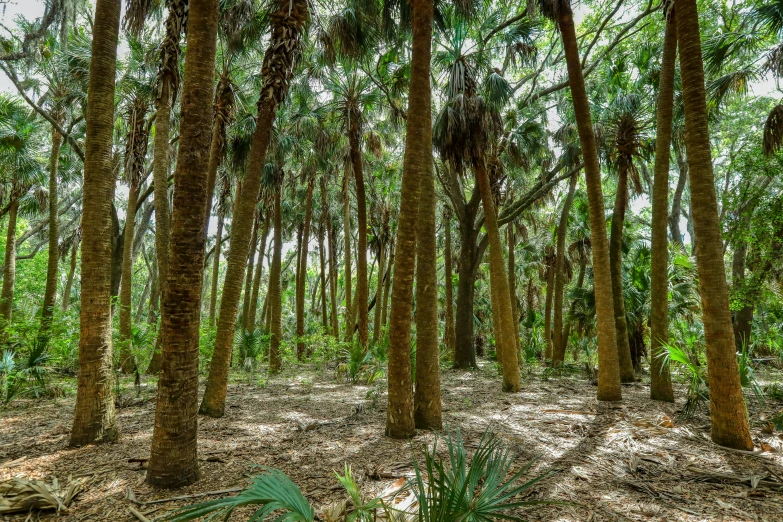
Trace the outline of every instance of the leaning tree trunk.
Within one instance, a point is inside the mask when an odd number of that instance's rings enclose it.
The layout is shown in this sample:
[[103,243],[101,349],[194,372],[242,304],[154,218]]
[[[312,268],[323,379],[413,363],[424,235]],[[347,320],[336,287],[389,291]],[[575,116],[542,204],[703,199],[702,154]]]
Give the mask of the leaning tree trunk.
[[737,449],[752,450],[753,444],[749,431],[747,415],[739,377],[723,259],[723,250],[711,155],[699,24],[696,0],[677,0],[675,11],[679,47],[685,114],[685,137],[690,175],[691,202],[696,244],[696,256],[699,279],[707,358],[712,423],[711,434],[714,443]]
[[678,166],[679,175],[675,191],[673,195],[671,211],[668,215],[668,222],[672,244],[683,246],[683,241],[680,226],[680,222],[682,211],[682,198],[687,181],[688,175],[688,162],[682,149],[681,146],[675,146],[675,153]]
[[[58,178],[59,156],[63,138],[56,129],[52,129],[52,143],[49,166],[49,232],[47,270],[47,277],[43,305],[41,313],[41,334],[46,335],[51,325],[55,304],[58,279],[59,247],[58,189]],[[64,118],[57,116],[58,123],[63,124]]]
[[388,398],[386,434],[394,438],[408,438],[415,434],[411,374],[410,342],[411,338],[411,313],[413,294],[417,224],[421,180],[432,167],[432,133],[430,71],[433,7],[433,0],[416,0],[412,4],[412,49],[406,142],[401,189],[400,209],[397,236],[397,249],[405,254],[395,257],[389,329]]
[[255,264],[255,255],[258,248],[258,232],[261,218],[260,214],[256,211],[250,243],[250,250],[248,254],[247,264],[247,268],[244,275],[245,279],[244,287],[242,311],[241,318],[241,324],[243,329],[248,330],[248,318],[251,299],[252,287]]
[[115,182],[113,170],[112,145],[116,64],[120,14],[120,0],[96,0],[91,53],[87,111],[83,191],[81,293],[79,353],[77,395],[70,441],[72,447],[114,441],[117,437],[113,391],[112,351],[111,256],[112,209]]
[[[677,47],[676,25],[673,16],[668,16],[666,24],[658,93],[656,121],[656,148],[652,202],[651,247],[651,303],[650,326],[650,347],[651,399],[674,403],[674,397],[669,366],[663,364],[662,355],[665,349],[663,345],[669,342],[668,319],[668,246],[667,231],[669,176],[674,95],[674,81],[676,65]],[[678,211],[676,233],[679,241],[679,208]]]
[[345,301],[345,330],[344,341],[349,344],[353,337],[354,327],[352,301],[352,284],[351,261],[351,233],[350,210],[350,198],[349,181],[347,175],[344,177],[343,196],[343,218],[344,240],[344,266],[345,274],[344,279]]
[[[436,228],[436,199],[433,167],[431,161],[429,167],[422,170],[420,174],[420,187],[416,249],[416,377],[414,397],[414,417],[415,427],[421,429],[439,430],[442,426],[442,414],[440,390],[438,331],[438,304]],[[379,282],[383,276],[383,271],[379,271]]]
[[568,193],[562,209],[557,234],[554,293],[554,337],[552,362],[554,366],[561,365],[564,361],[567,338],[563,337],[563,311],[564,291],[566,275],[565,270],[565,247],[569,215],[576,188],[578,178],[575,174],[569,181]]
[[132,320],[131,302],[132,298],[133,250],[133,245],[136,209],[136,200],[138,196],[139,188],[136,182],[132,181],[130,185],[123,238],[124,244],[122,262],[122,271],[119,301],[120,356],[120,368],[124,374],[132,374],[136,369],[136,363],[131,350]]
[[627,171],[623,170],[619,173],[617,190],[611,222],[610,251],[609,251],[615,324],[617,337],[618,356],[620,371],[620,379],[622,383],[630,383],[635,381],[634,365],[632,360],[628,335],[622,278],[622,247],[624,220],[628,200]]
[[445,309],[445,319],[446,321],[444,339],[444,343],[452,357],[454,359],[456,343],[454,320],[453,284],[452,273],[453,265],[451,235],[451,213],[448,207],[444,207],[444,236],[445,240],[444,244],[445,286],[445,296],[446,300]]
[[[280,344],[282,336],[281,270],[282,254],[282,230],[281,191],[277,190],[274,197],[274,217],[273,254],[270,268],[268,297],[269,307],[270,352],[269,356],[270,372],[275,373],[282,369],[282,362],[280,350]],[[279,184],[282,185],[282,179]]]
[[[277,109],[285,98],[299,48],[301,44],[301,34],[308,17],[307,3],[302,0],[291,0],[291,3],[282,1],[270,16],[272,21],[270,42],[265,55],[262,69],[263,85],[260,96],[256,127],[253,137],[245,180],[235,205],[226,274],[221,302],[215,346],[204,397],[201,405],[200,413],[220,418],[224,412],[227,381],[244,269],[250,246],[249,241],[262,174]],[[276,216],[275,235],[277,240],[280,225]],[[273,324],[273,345],[275,340]]]
[[71,245],[71,252],[70,265],[63,294],[61,307],[63,312],[67,311],[70,305],[70,301],[73,284],[77,263],[78,242]]
[[308,182],[305,204],[305,216],[302,241],[297,272],[298,277],[296,283],[296,325],[297,347],[297,358],[301,361],[305,358],[306,348],[304,341],[305,325],[305,288],[307,277],[307,269],[308,247],[312,214],[312,199],[314,184],[312,177]]
[[224,216],[222,212],[218,215],[218,222],[217,227],[216,238],[213,255],[213,260],[211,286],[209,310],[209,326],[214,327],[215,323],[218,287],[219,283],[219,277],[220,257],[222,242],[222,235],[224,224]]
[[245,326],[246,331],[255,331],[256,318],[258,306],[261,278],[263,271],[263,260],[265,255],[269,229],[269,219],[264,219],[264,225],[259,250],[259,254],[254,277],[251,297],[247,320]]
[[517,349],[513,340],[514,335],[512,309],[500,235],[495,207],[492,196],[489,178],[484,165],[475,165],[475,171],[484,210],[484,224],[489,239],[490,267],[490,285],[494,303],[493,310],[493,320],[498,358],[502,366],[503,381],[502,388],[504,392],[518,392],[520,388],[520,379]]
[[0,301],[0,317],[4,323],[0,326],[4,328],[10,324],[12,316],[14,290],[16,270],[16,225],[19,205],[19,201],[15,194],[12,194],[8,213],[9,219],[8,224],[5,255],[2,294]]
[[558,24],[563,42],[570,87],[583,158],[587,190],[592,245],[595,291],[599,368],[597,398],[603,401],[618,401],[622,398],[614,316],[609,255],[605,224],[605,214],[600,169],[588,98],[586,92],[579,50],[570,2],[566,1],[560,10]]
[[158,395],[148,471],[145,480],[152,486],[171,488],[188,485],[198,480],[197,440],[199,328],[206,236],[205,215],[207,203],[207,159],[204,152],[210,149],[210,132],[213,116],[212,106],[203,102],[212,98],[218,21],[218,0],[191,0],[189,7],[188,42],[181,108],[180,140],[174,183],[174,200],[172,216],[170,261],[168,277],[163,293],[163,318],[162,322],[163,362],[158,385]]

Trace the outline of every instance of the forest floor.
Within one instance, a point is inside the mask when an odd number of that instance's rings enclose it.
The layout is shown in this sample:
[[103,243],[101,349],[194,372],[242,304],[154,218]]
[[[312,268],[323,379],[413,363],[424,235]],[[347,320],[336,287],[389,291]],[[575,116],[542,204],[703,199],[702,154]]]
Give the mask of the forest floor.
[[[681,417],[682,399],[674,405],[649,401],[649,385],[642,382],[624,387],[624,402],[615,404],[597,403],[595,389],[582,374],[547,377],[539,371],[525,377],[521,394],[501,394],[499,378],[489,364],[475,372],[444,370],[442,374],[444,421],[452,428],[460,428],[468,448],[474,448],[487,429],[495,431],[515,453],[517,467],[540,455],[529,476],[553,472],[533,487],[529,498],[566,502],[558,505],[540,505],[518,513],[524,520],[551,521],[706,520],[783,521],[783,439],[766,432],[764,419],[783,408],[781,401],[768,400],[762,408],[749,396],[748,401],[756,454],[746,454],[721,448],[709,442],[709,418],[703,413],[687,421]],[[364,493],[373,496],[412,472],[413,454],[420,458],[422,446],[433,442],[434,434],[421,432],[410,442],[384,438],[386,396],[381,386],[352,385],[337,379],[334,370],[304,367],[274,378],[260,386],[240,374],[232,375],[225,418],[199,418],[199,452],[202,479],[190,487],[174,491],[158,491],[144,485],[144,461],[149,454],[155,404],[155,381],[143,382],[139,397],[127,390],[117,411],[121,437],[117,444],[70,449],[67,444],[75,397],[39,400],[18,400],[0,412],[0,481],[16,476],[57,479],[62,483],[70,478],[87,477],[86,486],[64,515],[42,512],[29,520],[133,520],[131,506],[151,520],[173,508],[215,497],[153,503],[158,499],[245,486],[261,465],[279,468],[289,475],[318,510],[343,498],[344,494],[333,473],[350,463]],[[246,520],[239,511],[231,520]],[[683,398],[685,390],[679,386],[677,396]]]

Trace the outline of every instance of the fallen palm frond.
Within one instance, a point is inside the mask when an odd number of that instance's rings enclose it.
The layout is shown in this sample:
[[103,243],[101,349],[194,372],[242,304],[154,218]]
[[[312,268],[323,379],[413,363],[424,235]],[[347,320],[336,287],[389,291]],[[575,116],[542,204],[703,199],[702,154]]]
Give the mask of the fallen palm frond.
[[71,479],[66,487],[61,487],[56,477],[49,485],[45,481],[31,480],[21,477],[16,477],[0,483],[0,514],[27,512],[37,510],[54,509],[58,512],[65,512],[75,497],[82,490],[87,478]]

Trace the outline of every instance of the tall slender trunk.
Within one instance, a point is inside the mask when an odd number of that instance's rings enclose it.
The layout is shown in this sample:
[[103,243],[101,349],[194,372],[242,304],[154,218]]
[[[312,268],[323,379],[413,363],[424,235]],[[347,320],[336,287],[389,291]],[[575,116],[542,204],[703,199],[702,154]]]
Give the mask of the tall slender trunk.
[[520,344],[519,323],[518,319],[519,315],[517,310],[516,269],[515,253],[516,245],[516,237],[513,223],[509,223],[507,229],[507,239],[508,255],[507,268],[509,287],[509,292],[511,303],[513,332],[514,336],[513,341],[515,351],[518,355],[521,346]]
[[215,323],[217,299],[219,280],[220,256],[222,244],[222,235],[224,224],[224,217],[222,212],[218,217],[218,222],[216,234],[216,238],[213,255],[213,260],[210,298],[209,309],[209,326],[214,327]]
[[[416,362],[414,402],[414,420],[416,428],[440,430],[442,426],[442,414],[440,389],[438,331],[438,304],[436,228],[436,200],[434,178],[434,170],[430,161],[430,166],[421,171],[416,244]],[[383,276],[383,271],[379,271],[379,282]]]
[[67,311],[70,305],[70,301],[73,284],[77,263],[78,242],[71,245],[71,252],[70,265],[63,294],[61,307],[63,312]]
[[452,357],[454,359],[456,343],[454,320],[453,269],[453,262],[451,234],[451,213],[448,207],[444,207],[443,217],[444,221],[444,262],[445,296],[446,300],[445,307],[445,326],[444,343]]
[[544,359],[548,362],[553,362],[552,314],[554,291],[555,267],[556,262],[555,255],[551,245],[547,245],[546,250],[544,263],[545,265],[546,285],[544,323],[545,351]]
[[282,336],[282,316],[281,287],[282,235],[281,196],[280,191],[276,191],[274,198],[274,242],[273,255],[270,268],[268,297],[269,303],[269,329],[271,336],[269,361],[270,359],[270,371],[274,373],[280,371],[282,367],[282,361],[280,351],[280,344]]
[[318,232],[319,259],[320,265],[320,275],[321,311],[323,332],[328,334],[329,328],[327,305],[326,271],[326,255],[324,243],[325,226],[323,213],[321,216],[321,221]]
[[261,277],[263,273],[263,261],[266,249],[270,221],[267,217],[264,221],[264,225],[259,250],[259,254],[255,272],[249,310],[248,311],[248,318],[244,329],[251,331],[255,330],[257,312],[260,288]]
[[622,247],[624,220],[628,200],[627,171],[621,171],[619,175],[614,207],[611,223],[610,248],[609,252],[616,333],[621,382],[626,383],[635,382],[635,375],[628,337],[622,278]]
[[329,275],[330,309],[331,333],[336,339],[339,338],[339,322],[337,312],[337,266],[335,258],[334,241],[334,232],[328,210],[326,191],[326,180],[322,176],[321,183],[322,211],[325,215],[328,253]]
[[112,156],[112,136],[114,120],[115,77],[120,14],[120,0],[96,0],[89,76],[83,188],[81,294],[79,352],[79,367],[76,402],[70,441],[72,447],[115,441],[118,435],[115,420],[112,362],[111,259],[112,208],[115,185]]
[[[563,355],[562,359],[564,360],[573,320],[569,317],[572,316],[575,309],[575,304],[574,302],[570,308],[569,316],[565,322],[563,333],[562,343]],[[576,289],[580,289],[583,287],[586,269],[586,260],[582,259],[580,263],[579,272],[576,285]]]
[[361,346],[366,350],[368,345],[369,327],[369,313],[368,309],[369,291],[369,285],[367,267],[367,206],[361,152],[359,121],[354,117],[349,134],[350,149],[356,187],[358,236],[357,245],[357,283],[355,303],[358,310],[358,335]]
[[675,146],[675,152],[678,168],[679,175],[675,191],[673,195],[671,211],[668,215],[668,221],[672,244],[683,246],[682,233],[680,227],[680,221],[682,214],[682,198],[687,181],[688,175],[688,163],[681,146]]
[[460,245],[456,313],[456,338],[454,367],[464,369],[476,367],[476,353],[474,341],[474,324],[473,309],[477,268],[476,253],[477,248],[473,235],[473,231],[461,226],[460,230],[461,240]]
[[554,366],[561,365],[564,361],[567,338],[563,337],[563,308],[565,281],[566,277],[565,270],[565,248],[568,229],[568,221],[578,179],[575,174],[570,180],[568,192],[561,213],[557,234],[556,260],[555,265],[554,304],[554,338],[552,362]]
[[713,442],[736,449],[751,450],[753,446],[739,377],[729,305],[721,235],[711,155],[699,24],[696,0],[677,0],[675,10],[680,58],[685,114],[685,137],[689,168],[692,213],[696,243],[696,256],[699,279],[707,357],[712,423],[711,433]]
[[144,313],[144,309],[145,303],[149,294],[152,282],[152,278],[151,273],[146,279],[142,292],[137,305],[134,309],[135,311],[134,320],[137,324],[141,322],[143,318]]
[[384,278],[386,271],[386,245],[384,242],[380,242],[379,246],[378,257],[379,270],[378,272],[373,325],[373,345],[377,345],[379,341],[382,328],[381,325],[381,315],[382,307],[381,303],[383,295]]
[[9,217],[6,240],[2,294],[0,302],[0,317],[4,322],[0,326],[4,328],[10,324],[12,317],[14,290],[16,270],[16,228],[19,203],[16,194],[12,194],[8,214]]
[[588,199],[594,271],[599,368],[597,399],[604,401],[618,401],[622,398],[614,316],[609,256],[605,225],[605,214],[599,162],[595,137],[592,124],[589,101],[587,96],[570,2],[560,8],[558,24],[563,42],[572,99],[584,163]]
[[136,212],[136,202],[139,190],[137,182],[132,181],[130,185],[124,230],[123,241],[124,241],[119,306],[120,352],[120,367],[123,373],[128,374],[133,373],[136,369],[135,359],[131,351],[132,319],[132,285],[133,263],[133,244]]
[[351,232],[350,209],[350,199],[349,180],[345,175],[343,187],[343,218],[344,240],[344,266],[345,274],[344,281],[345,303],[345,328],[344,341],[348,343],[352,341],[354,329],[352,301],[352,284],[351,261]]
[[[652,203],[651,248],[651,302],[650,325],[650,347],[651,399],[674,403],[674,397],[669,366],[663,364],[662,355],[664,349],[663,345],[669,342],[668,317],[668,243],[667,232],[669,173],[674,95],[674,80],[676,67],[677,45],[676,23],[673,16],[668,16],[666,24],[658,93],[656,120],[656,149]],[[673,231],[673,240],[682,241],[679,232],[679,208],[676,227]],[[678,179],[678,190],[682,191]],[[686,178],[684,171],[680,178]]]
[[388,398],[386,434],[394,438],[408,438],[415,434],[411,374],[410,344],[414,270],[419,200],[422,178],[428,176],[427,171],[432,168],[432,135],[430,69],[433,10],[433,0],[416,0],[412,5],[412,50],[408,112],[397,239],[396,248],[405,255],[395,256],[389,327]]
[[305,289],[307,278],[307,269],[309,240],[312,212],[312,198],[314,185],[314,181],[311,177],[308,183],[305,204],[305,217],[298,269],[297,270],[298,278],[296,284],[296,324],[297,346],[297,357],[300,361],[303,360],[306,352],[306,347],[303,339],[305,331]]
[[249,247],[250,245],[250,250],[248,254],[247,268],[244,274],[245,278],[241,322],[243,329],[248,330],[248,320],[252,289],[252,285],[255,265],[255,255],[258,248],[258,235],[260,216],[256,211]]
[[[58,279],[59,244],[58,180],[59,156],[63,138],[56,129],[52,129],[52,142],[49,166],[49,232],[47,270],[47,276],[41,318],[41,333],[45,335],[50,328],[55,305]],[[58,117],[58,122],[62,125],[64,118]]]
[[389,248],[389,257],[387,270],[389,274],[385,281],[382,304],[381,319],[381,326],[385,329],[388,323],[389,301],[391,293],[392,280],[393,276],[391,269],[394,265],[395,256],[394,253],[394,241],[392,238]]
[[503,253],[495,206],[493,201],[489,178],[484,165],[476,165],[474,169],[479,187],[484,211],[484,224],[489,240],[490,268],[490,286],[494,303],[493,310],[493,320],[498,358],[502,366],[503,379],[502,390],[508,392],[518,392],[520,388],[520,376],[517,349],[513,339],[514,335],[512,309],[506,272],[504,264]]
[[158,395],[148,471],[145,480],[152,486],[170,488],[188,485],[198,480],[197,438],[199,329],[206,235],[207,180],[208,168],[205,156],[210,147],[210,130],[213,119],[213,107],[203,102],[212,98],[218,21],[218,0],[189,0],[188,42],[181,107],[180,140],[174,182],[174,201],[172,214],[170,264],[164,292],[162,310],[163,361],[158,384]]

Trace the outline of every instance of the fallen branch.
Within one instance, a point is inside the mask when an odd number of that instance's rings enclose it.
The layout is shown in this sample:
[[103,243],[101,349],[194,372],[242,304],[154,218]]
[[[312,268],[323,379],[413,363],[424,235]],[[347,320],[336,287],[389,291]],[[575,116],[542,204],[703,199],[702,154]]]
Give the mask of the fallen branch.
[[693,466],[687,466],[688,470],[697,474],[690,479],[707,482],[720,483],[730,483],[743,484],[747,483],[750,487],[754,489],[758,486],[766,487],[772,489],[779,490],[783,490],[783,483],[769,480],[764,480],[770,475],[754,475],[742,476],[728,473],[711,471]]
[[173,497],[142,502],[139,503],[143,505],[148,505],[169,502],[203,497],[208,496],[220,495],[239,492],[245,489],[244,487],[234,487],[229,489],[213,491]]

